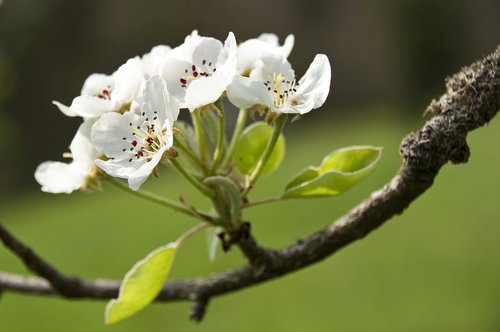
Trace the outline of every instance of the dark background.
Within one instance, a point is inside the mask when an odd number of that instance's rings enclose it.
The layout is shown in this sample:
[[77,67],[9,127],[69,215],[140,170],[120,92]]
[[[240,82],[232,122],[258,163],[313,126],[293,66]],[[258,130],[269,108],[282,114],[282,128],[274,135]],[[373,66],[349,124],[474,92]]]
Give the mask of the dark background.
[[78,1],[56,0],[2,0],[0,7],[0,158],[1,164],[0,193],[24,188],[37,189],[33,176],[36,165],[45,160],[60,160],[80,121],[66,118],[50,102],[55,99],[67,104],[78,94],[86,77],[95,71],[110,74],[130,57],[148,52],[154,45],[165,44],[175,47],[195,28],[203,35],[224,39],[229,31],[233,31],[240,42],[264,32],[274,32],[283,39],[289,33],[296,35],[296,43],[290,59],[300,77],[316,53],[327,53],[333,65],[332,90],[325,107],[310,117],[310,125],[339,113],[353,113],[359,105],[394,104],[403,112],[413,116],[421,114],[429,100],[443,91],[443,79],[460,67],[492,51],[500,40],[500,2],[495,0],[457,1],[408,0],[312,1],[207,1],[192,0],[174,1],[94,0]]

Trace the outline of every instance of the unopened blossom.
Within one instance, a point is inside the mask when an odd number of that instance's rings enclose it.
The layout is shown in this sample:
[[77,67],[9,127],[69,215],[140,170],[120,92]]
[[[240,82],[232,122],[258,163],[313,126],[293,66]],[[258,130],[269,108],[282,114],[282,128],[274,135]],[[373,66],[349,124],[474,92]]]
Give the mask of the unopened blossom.
[[286,37],[283,45],[280,46],[278,36],[271,33],[262,33],[259,37],[248,40],[238,45],[237,52],[237,69],[240,74],[244,76],[248,76],[251,70],[255,69],[261,59],[272,56],[280,56],[286,58],[288,57],[294,45],[294,36],[291,34]]
[[256,69],[251,72],[249,77],[236,76],[227,89],[227,96],[234,105],[241,108],[249,108],[254,106],[267,108],[273,112],[282,113],[304,114],[323,105],[329,93],[331,77],[331,69],[329,61],[326,55],[318,53],[302,78],[297,81],[295,73],[287,59],[283,57],[268,57],[263,59]]
[[65,115],[73,117],[79,116],[85,118],[96,118],[108,112],[115,111],[122,112],[129,108],[132,101],[139,96],[144,79],[144,72],[143,65],[139,57],[130,59],[111,75],[99,74],[91,74],[85,81],[81,91],[81,95],[73,99],[71,106],[66,106],[57,101],[52,101]]
[[122,114],[115,112],[105,114],[99,118],[92,128],[92,141],[95,147],[110,159],[106,160],[96,160],[97,166],[111,176],[127,179],[131,189],[136,190],[140,187],[156,167],[166,151],[173,146],[173,122],[177,117],[178,111],[171,102],[165,82],[159,76],[155,76],[146,82],[143,94],[140,114],[128,111]]
[[53,161],[48,161],[43,163],[38,166],[35,172],[35,178],[42,187],[42,191],[52,193],[65,193],[69,194],[75,190],[81,189],[85,189],[89,180],[97,174],[97,170],[94,161],[99,155],[92,145],[90,138],[90,134],[93,121],[85,121],[79,128],[69,147],[72,160],[70,163],[66,163]]
[[187,36],[184,43],[170,51],[162,67],[162,76],[165,80],[172,97],[178,101],[181,108],[187,108],[192,111],[199,107],[210,104],[219,99],[236,73],[236,44],[234,35],[231,31],[223,44],[219,40],[209,37],[203,37],[198,35],[197,31],[193,31],[191,35]]

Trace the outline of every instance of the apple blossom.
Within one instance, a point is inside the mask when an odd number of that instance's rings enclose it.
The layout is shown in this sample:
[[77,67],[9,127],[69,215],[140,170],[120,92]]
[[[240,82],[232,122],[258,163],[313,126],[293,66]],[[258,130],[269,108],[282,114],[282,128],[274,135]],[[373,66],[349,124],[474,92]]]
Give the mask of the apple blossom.
[[92,141],[95,147],[109,158],[109,160],[96,160],[96,165],[109,175],[127,179],[131,189],[136,190],[141,186],[157,165],[165,153],[173,144],[173,122],[177,119],[178,111],[172,103],[164,80],[157,76],[153,76],[145,85],[140,114],[128,111],[122,114],[115,112],[106,113],[97,120],[92,129]]
[[294,36],[291,34],[287,36],[282,46],[279,45],[279,39],[275,34],[269,33],[262,33],[259,37],[248,40],[238,45],[237,52],[237,69],[240,74],[244,76],[248,76],[250,72],[254,69],[262,58],[272,56],[281,56],[287,58],[289,55],[294,45]]
[[162,76],[165,80],[172,97],[178,101],[181,108],[187,108],[192,111],[199,107],[215,102],[224,92],[236,73],[236,43],[234,35],[231,31],[223,45],[219,40],[209,37],[201,37],[195,29],[185,40],[183,44],[173,49],[168,53],[165,61],[162,67]]
[[286,58],[277,56],[263,58],[257,68],[251,72],[249,77],[237,75],[227,89],[227,96],[234,105],[241,108],[249,108],[253,106],[263,106],[276,113],[283,113],[304,114],[323,105],[329,93],[331,74],[330,64],[326,55],[318,54],[315,58],[302,78],[297,83],[294,71]]
[[111,75],[99,74],[91,74],[86,80],[82,88],[80,96],[74,98],[70,106],[66,106],[57,101],[52,101],[62,113],[68,116],[73,117],[79,116],[85,118],[96,118],[108,112],[115,111],[122,112],[129,108],[131,103],[138,95],[144,80],[144,70],[141,60],[137,57],[130,59]]
[[89,179],[96,175],[96,167],[94,161],[99,155],[92,145],[90,138],[90,134],[93,121],[87,121],[81,124],[69,147],[71,156],[73,160],[69,163],[50,161],[45,162],[39,165],[35,172],[35,179],[42,187],[42,191],[52,193],[70,193],[78,189],[85,189]]

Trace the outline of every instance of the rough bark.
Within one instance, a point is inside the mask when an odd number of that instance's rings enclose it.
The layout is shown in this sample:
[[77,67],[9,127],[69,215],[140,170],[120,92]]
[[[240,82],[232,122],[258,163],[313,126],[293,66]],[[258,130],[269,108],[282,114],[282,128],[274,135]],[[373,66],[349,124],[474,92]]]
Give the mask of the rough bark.
[[[250,264],[224,272],[196,278],[166,282],[156,301],[189,300],[193,302],[191,318],[201,320],[210,299],[218,295],[242,289],[292,272],[322,260],[347,245],[365,236],[396,215],[402,213],[411,203],[431,186],[441,167],[450,161],[454,163],[466,163],[470,153],[466,138],[469,132],[488,123],[500,109],[500,47],[487,57],[465,68],[447,80],[445,93],[438,100],[433,100],[426,111],[435,115],[418,131],[410,134],[403,140],[400,150],[404,162],[396,175],[383,187],[339,219],[300,242],[278,250],[262,248],[251,235],[240,240],[238,246],[248,259]],[[29,269],[41,277],[30,277],[0,272],[0,290],[76,298],[110,299],[117,296],[120,282],[113,280],[91,280],[65,275],[49,264],[0,225],[0,240],[20,258]]]

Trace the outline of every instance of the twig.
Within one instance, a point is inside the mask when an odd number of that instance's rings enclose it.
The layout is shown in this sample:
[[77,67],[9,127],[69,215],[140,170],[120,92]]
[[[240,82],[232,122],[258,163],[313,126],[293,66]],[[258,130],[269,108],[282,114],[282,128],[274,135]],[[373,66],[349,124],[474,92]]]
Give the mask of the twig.
[[[467,133],[489,122],[496,114],[500,108],[500,47],[495,52],[483,60],[465,68],[448,80],[446,93],[438,100],[431,103],[429,110],[438,114],[426,123],[422,129],[407,136],[402,142],[401,151],[404,161],[399,171],[391,181],[341,218],[301,242],[279,250],[269,250],[259,246],[250,236],[238,244],[252,264],[224,272],[191,279],[184,279],[170,282],[165,285],[157,298],[158,301],[188,300],[195,302],[192,317],[196,319],[203,317],[208,301],[214,296],[239,290],[292,272],[326,258],[345,246],[367,235],[395,215],[402,213],[415,199],[431,186],[440,168],[449,161],[456,163],[462,163],[468,161],[469,151],[466,141]],[[31,270],[50,281],[50,285],[44,279],[0,273],[0,289],[26,293],[107,299],[117,296],[119,285],[118,281],[92,281],[64,276],[1,227],[1,238],[5,245],[20,257]],[[255,262],[259,263],[259,270],[255,269]]]

